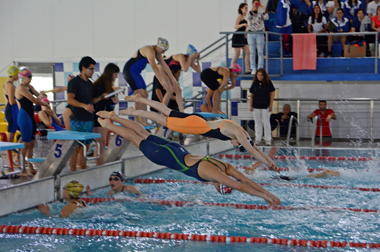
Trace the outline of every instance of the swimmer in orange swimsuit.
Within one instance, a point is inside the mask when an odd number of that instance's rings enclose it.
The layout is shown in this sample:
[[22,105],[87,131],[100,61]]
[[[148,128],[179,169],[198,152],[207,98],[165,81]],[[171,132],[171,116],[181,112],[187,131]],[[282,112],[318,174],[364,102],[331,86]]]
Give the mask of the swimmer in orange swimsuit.
[[161,125],[165,126],[174,131],[186,134],[198,134],[222,140],[231,140],[233,145],[246,150],[259,161],[265,164],[272,170],[278,172],[278,168],[274,162],[262,151],[255,145],[249,135],[241,126],[230,120],[225,120],[207,121],[202,116],[195,114],[189,114],[173,111],[163,104],[155,101],[149,100],[138,95],[125,97],[127,100],[142,103],[153,107],[162,113],[162,114],[147,111],[135,110],[131,107],[130,107],[125,110],[120,111],[120,115],[130,115],[135,116],[137,115],[155,121]]
[[[159,165],[167,167],[176,170],[194,178],[200,181],[208,181],[220,186],[218,191],[223,194],[227,194],[231,192],[231,188],[248,194],[254,196],[263,198],[269,204],[273,206],[281,205],[281,201],[275,196],[266,190],[258,184],[244,175],[230,164],[211,157],[207,157],[193,155],[186,150],[183,146],[165,139],[152,135],[143,128],[143,126],[136,122],[118,117],[114,112],[101,111],[96,114],[101,118],[97,119],[101,126],[110,130],[130,141],[151,161]],[[123,126],[117,126],[112,123],[110,119],[122,125]]]

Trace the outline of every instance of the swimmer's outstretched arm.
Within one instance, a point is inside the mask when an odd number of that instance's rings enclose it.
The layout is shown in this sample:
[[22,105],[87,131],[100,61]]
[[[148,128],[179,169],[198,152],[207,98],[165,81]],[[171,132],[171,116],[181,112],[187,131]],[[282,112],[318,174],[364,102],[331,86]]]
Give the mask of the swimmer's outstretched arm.
[[[278,168],[272,160],[254,144],[254,146],[253,147],[249,141],[248,142],[247,135],[244,131],[239,128],[235,128],[234,130],[233,128],[233,133],[238,141],[254,158],[268,166],[271,170],[278,172]],[[222,125],[222,127],[222,134],[224,130]]]
[[[260,185],[246,177],[235,168],[228,163],[222,162],[227,166],[226,172],[227,174],[223,173],[218,169],[213,166],[206,166],[208,167],[203,166],[198,168],[198,172],[200,177],[209,181],[218,182],[222,184],[250,195],[260,197],[264,199],[267,203],[273,206],[277,206],[282,202],[276,197],[260,186]],[[239,181],[236,181],[228,176],[231,176]]]

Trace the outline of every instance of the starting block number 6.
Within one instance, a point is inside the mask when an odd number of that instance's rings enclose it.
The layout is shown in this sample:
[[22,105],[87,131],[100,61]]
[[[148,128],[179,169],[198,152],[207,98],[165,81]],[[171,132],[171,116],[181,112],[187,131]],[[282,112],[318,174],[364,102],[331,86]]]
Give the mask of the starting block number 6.
[[123,137],[119,135],[117,135],[116,138],[115,142],[116,146],[120,146],[122,143],[122,141]]

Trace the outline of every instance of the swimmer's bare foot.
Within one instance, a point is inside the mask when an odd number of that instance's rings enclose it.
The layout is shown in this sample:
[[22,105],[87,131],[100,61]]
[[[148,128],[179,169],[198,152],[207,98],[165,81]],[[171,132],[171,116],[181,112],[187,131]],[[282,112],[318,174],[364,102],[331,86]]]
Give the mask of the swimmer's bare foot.
[[219,110],[217,114],[225,115],[225,113]]
[[109,112],[107,111],[100,111],[95,114],[102,118],[107,119],[113,119],[116,115],[114,111]]
[[110,119],[104,119],[98,118],[98,121],[101,126],[105,128],[107,128],[111,125],[113,124],[111,123]]
[[135,94],[137,95],[130,96],[126,96],[125,99],[129,101],[131,101],[138,102],[141,97],[141,95],[139,94]]
[[38,171],[33,168],[31,169],[30,167],[29,169],[29,173],[33,175],[35,175],[37,172]]
[[136,110],[132,107],[128,107],[127,109],[121,110],[119,112],[120,115],[133,115],[133,112]]
[[33,176],[33,174],[31,174],[25,170],[23,171],[19,174],[22,178],[23,177]]

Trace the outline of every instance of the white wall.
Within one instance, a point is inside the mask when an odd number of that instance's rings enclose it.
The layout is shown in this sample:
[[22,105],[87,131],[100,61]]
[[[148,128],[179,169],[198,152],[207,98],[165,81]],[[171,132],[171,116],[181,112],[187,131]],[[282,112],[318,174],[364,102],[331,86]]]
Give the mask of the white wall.
[[168,38],[170,45],[169,54],[184,52],[189,43],[194,44],[199,50],[221,37],[219,31],[233,31],[235,21],[239,4],[245,1],[237,0],[193,0],[189,1],[181,0],[114,0],[110,1],[98,0],[38,0],[34,1],[18,0],[7,1],[0,0],[0,34],[2,34],[0,42],[0,76],[6,76],[5,70],[13,61],[58,62],[75,62],[85,55],[90,55],[96,60],[128,59],[139,47],[149,44],[155,44],[158,36]]

